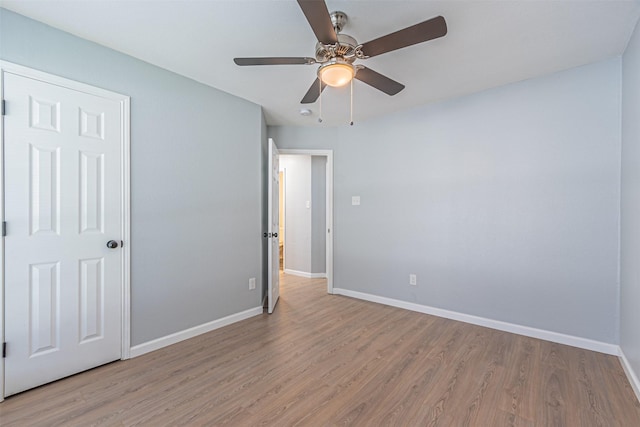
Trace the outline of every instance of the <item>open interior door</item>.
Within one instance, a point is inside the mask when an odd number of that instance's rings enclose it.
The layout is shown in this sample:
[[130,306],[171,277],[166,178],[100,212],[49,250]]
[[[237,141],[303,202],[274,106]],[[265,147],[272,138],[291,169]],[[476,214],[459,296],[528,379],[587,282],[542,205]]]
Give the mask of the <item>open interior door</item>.
[[278,237],[279,225],[279,153],[274,141],[270,137],[269,142],[269,174],[268,197],[268,228],[267,232],[268,244],[268,313],[272,314],[279,298],[279,241]]

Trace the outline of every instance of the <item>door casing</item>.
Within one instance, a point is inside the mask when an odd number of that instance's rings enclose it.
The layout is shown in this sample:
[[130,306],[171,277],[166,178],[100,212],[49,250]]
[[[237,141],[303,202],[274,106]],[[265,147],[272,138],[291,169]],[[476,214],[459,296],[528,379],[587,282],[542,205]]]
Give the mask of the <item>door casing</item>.
[[[121,251],[122,273],[121,281],[122,309],[122,332],[121,359],[128,359],[130,355],[130,236],[130,98],[127,96],[57,76],[5,61],[0,60],[0,99],[4,99],[4,80],[5,72],[33,79],[116,101],[120,103],[121,121],[121,178],[122,186],[121,190],[122,204],[121,220],[122,226],[121,234],[124,244]],[[4,290],[5,286],[4,276],[5,246],[3,237],[0,246],[0,332],[4,344],[5,314]],[[0,184],[0,222],[5,222],[4,214],[5,210],[4,201],[4,120],[0,120]],[[5,371],[4,359],[0,365],[0,402],[4,400],[4,385]]]

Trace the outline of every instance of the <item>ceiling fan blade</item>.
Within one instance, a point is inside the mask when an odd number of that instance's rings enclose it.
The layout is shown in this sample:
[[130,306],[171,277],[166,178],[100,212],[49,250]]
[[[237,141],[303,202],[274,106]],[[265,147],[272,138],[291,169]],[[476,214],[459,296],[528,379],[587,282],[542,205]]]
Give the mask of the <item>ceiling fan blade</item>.
[[324,90],[327,85],[323,82],[320,90],[319,87],[320,82],[318,78],[316,79],[307,92],[301,101],[301,104],[308,104],[313,103],[317,100],[319,96],[321,91]]
[[337,43],[337,36],[335,31],[326,5],[323,0],[297,0],[297,1],[312,29],[318,41],[319,41],[325,44],[333,44]]
[[444,36],[447,32],[447,27],[445,19],[441,16],[439,16],[428,20],[365,43],[362,46],[362,51],[366,56],[371,57],[402,48]]
[[355,78],[387,94],[392,96],[403,90],[405,86],[381,74],[366,67],[360,66],[355,76]]
[[302,57],[258,57],[256,58],[234,58],[235,63],[240,66],[267,65],[283,65],[306,64],[313,64],[317,62],[314,58]]

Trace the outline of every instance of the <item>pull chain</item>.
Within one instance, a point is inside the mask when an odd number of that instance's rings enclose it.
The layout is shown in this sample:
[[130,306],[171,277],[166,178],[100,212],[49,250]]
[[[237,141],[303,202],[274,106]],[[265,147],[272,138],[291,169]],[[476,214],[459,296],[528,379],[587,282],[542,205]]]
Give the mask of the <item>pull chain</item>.
[[[353,78],[350,82],[350,124],[352,127],[354,123],[353,118]],[[322,117],[322,81],[318,78],[319,84],[319,115],[318,122],[321,123],[323,122]]]
[[319,115],[318,122],[321,123],[322,123],[322,83],[321,79],[318,79],[319,83]]
[[350,86],[350,124],[352,127],[354,123],[353,120],[353,79],[351,79]]

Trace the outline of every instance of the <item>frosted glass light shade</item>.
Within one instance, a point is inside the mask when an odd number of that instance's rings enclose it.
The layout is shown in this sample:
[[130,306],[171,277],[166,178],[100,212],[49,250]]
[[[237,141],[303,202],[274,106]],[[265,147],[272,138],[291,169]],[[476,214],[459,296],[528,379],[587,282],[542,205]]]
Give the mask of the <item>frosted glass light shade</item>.
[[321,67],[318,71],[318,76],[324,84],[334,87],[339,87],[348,84],[353,78],[355,74],[354,68],[352,65],[343,63],[333,63]]

